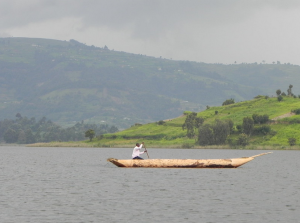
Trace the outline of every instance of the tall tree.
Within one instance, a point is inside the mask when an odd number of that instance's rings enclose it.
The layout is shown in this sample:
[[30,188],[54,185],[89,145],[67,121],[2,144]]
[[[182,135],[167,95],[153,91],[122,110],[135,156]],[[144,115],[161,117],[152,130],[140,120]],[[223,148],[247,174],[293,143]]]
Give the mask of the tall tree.
[[281,95],[281,90],[279,89],[277,90],[276,91],[277,96]]
[[95,136],[95,131],[91,129],[87,130],[85,133],[85,137],[88,137],[90,140],[91,142],[92,140]]
[[26,136],[24,131],[22,129],[20,132],[19,130],[17,142],[21,144],[26,144]]
[[252,118],[250,117],[244,117],[243,120],[242,128],[244,133],[248,135],[249,137],[253,131],[254,126],[254,122]]
[[16,116],[17,118],[21,119],[22,117],[20,113],[17,113]]
[[219,120],[216,120],[214,126],[213,124],[214,139],[214,143],[218,145],[223,144],[224,144],[227,138],[227,137],[230,133],[230,127],[228,122]]
[[36,141],[35,137],[32,132],[31,129],[26,129],[28,130],[25,130],[26,143],[28,144],[31,143],[35,143]]
[[18,138],[18,135],[16,131],[10,128],[5,132],[3,137],[6,143],[16,143]]
[[234,128],[233,130],[234,125],[233,121],[231,119],[227,119],[229,120],[226,120],[228,124],[229,128],[229,130],[230,132],[229,131],[230,134],[234,132]]
[[287,90],[288,96],[292,96],[293,95],[292,91],[293,85],[290,84],[288,89]]
[[198,131],[198,141],[199,145],[203,145],[204,146],[209,145],[213,145],[214,143],[214,135],[213,128],[210,124],[206,124],[202,126],[201,126]]
[[183,125],[182,124],[182,129],[185,130],[186,128],[187,132],[187,136],[188,138],[192,138],[195,137],[196,132],[196,128],[197,129],[203,124],[204,120],[202,117],[197,117],[197,113],[195,112],[191,112],[193,113],[188,114]]

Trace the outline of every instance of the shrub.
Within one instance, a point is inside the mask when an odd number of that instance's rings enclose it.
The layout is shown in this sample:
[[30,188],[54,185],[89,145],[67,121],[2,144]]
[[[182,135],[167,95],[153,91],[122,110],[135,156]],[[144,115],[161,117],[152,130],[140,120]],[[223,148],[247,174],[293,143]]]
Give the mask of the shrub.
[[254,128],[254,134],[260,135],[261,134],[265,135],[271,132],[271,127],[268,125],[264,125]]
[[219,114],[218,113],[218,111],[215,111],[215,115]]
[[243,132],[242,131],[242,125],[236,125],[236,128],[239,133]]
[[226,140],[227,142],[230,146],[234,146],[235,144],[233,140],[234,139],[229,138]]
[[300,107],[299,109],[291,110],[291,112],[296,113],[294,114],[299,115],[300,113]]
[[254,122],[252,118],[250,117],[244,117],[243,119],[242,130],[243,128],[243,133],[244,133],[250,136],[253,131],[254,126]]
[[161,120],[156,123],[159,125],[164,125],[166,123],[162,120]]
[[271,130],[270,135],[272,136],[274,136],[278,133],[274,130]]
[[107,139],[116,139],[117,137],[117,135],[105,135],[104,138]]
[[234,125],[234,124],[232,120],[230,119],[226,120],[227,124],[228,123],[229,128],[229,132],[231,135],[234,131],[234,127],[233,129]]
[[136,137],[132,137],[127,135],[125,135],[120,136],[124,139],[131,139]]
[[230,98],[232,99],[228,99],[222,103],[222,106],[226,105],[233,104],[235,103],[234,99]]
[[176,136],[165,136],[164,138],[167,140],[173,140],[179,138]]
[[[296,119],[288,120],[287,122],[290,124],[297,124],[300,123],[300,120],[296,120]],[[284,119],[283,119],[284,120]],[[284,121],[283,122],[284,122]]]
[[183,143],[181,147],[183,148],[187,148],[188,149],[193,147],[193,145],[189,143]]
[[240,134],[237,140],[237,145],[245,146],[249,144],[248,140],[248,136],[246,134],[242,133],[243,134]]
[[254,114],[253,113],[252,118],[254,122],[254,124],[263,124],[268,122],[269,120],[269,116],[266,114],[262,115]]
[[258,95],[253,98],[257,99],[262,98],[264,96],[260,95]]
[[288,142],[290,146],[294,146],[296,143],[296,139],[294,138],[290,138],[289,137]]
[[98,135],[97,138],[99,140],[103,139],[105,137],[102,135]]
[[279,102],[283,100],[283,98],[280,94],[277,98],[277,99]]

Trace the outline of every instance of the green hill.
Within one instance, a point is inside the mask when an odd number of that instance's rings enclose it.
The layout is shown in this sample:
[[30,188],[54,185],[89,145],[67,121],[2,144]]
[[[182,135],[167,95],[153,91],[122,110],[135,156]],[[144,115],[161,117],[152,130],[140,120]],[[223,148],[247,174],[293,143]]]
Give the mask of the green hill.
[[300,67],[289,64],[234,64],[230,65],[216,64],[210,64],[188,61],[175,61],[162,58],[157,58],[111,50],[106,47],[87,46],[75,40],[65,41],[31,38],[0,38],[0,114],[2,118],[14,118],[15,114],[20,113],[24,116],[40,119],[44,116],[61,125],[72,125],[83,120],[87,123],[105,124],[114,125],[121,129],[127,128],[135,123],[147,123],[179,116],[186,110],[197,111],[205,110],[207,105],[212,106],[220,105],[225,99],[233,98],[237,101],[248,100],[259,94],[275,95],[274,89],[281,89],[292,83],[297,95],[297,86],[300,86],[300,80],[297,76],[300,72]]
[[[296,138],[296,144],[300,144],[300,115],[295,115],[290,111],[300,108],[300,99],[297,97],[283,97],[283,101],[279,102],[276,97],[270,98],[263,96],[259,96],[254,99],[229,105],[210,108],[197,114],[198,117],[202,117],[206,121],[202,124],[213,123],[216,119],[223,120],[231,119],[234,124],[234,132],[229,135],[225,144],[228,146],[229,142],[234,142],[230,146],[231,148],[242,147],[234,144],[241,133],[238,131],[237,126],[242,124],[244,117],[252,117],[253,114],[264,115],[268,115],[270,120],[267,124],[263,125],[255,124],[254,128],[258,129],[262,126],[269,126],[271,131],[264,134],[257,134],[253,133],[249,138],[249,144],[248,148],[262,148],[265,146],[270,149],[276,147],[282,148],[289,146],[288,138]],[[107,134],[89,143],[92,146],[109,146],[113,147],[132,146],[137,142],[145,141],[148,147],[189,147],[198,146],[194,139],[190,139],[186,137],[186,132],[181,128],[186,119],[186,115],[163,122],[150,123],[143,125],[135,125],[123,131],[113,134]]]

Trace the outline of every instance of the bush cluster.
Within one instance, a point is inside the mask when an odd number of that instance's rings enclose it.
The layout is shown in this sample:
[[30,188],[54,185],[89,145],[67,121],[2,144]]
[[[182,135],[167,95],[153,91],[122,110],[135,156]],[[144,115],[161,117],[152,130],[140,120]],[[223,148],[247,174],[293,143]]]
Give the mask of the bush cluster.
[[233,124],[232,120],[230,120],[222,121],[217,119],[214,124],[206,124],[202,126],[199,127],[198,134],[198,144],[203,146],[210,145],[219,145],[224,144],[228,136],[232,132]]
[[296,114],[297,115],[299,115],[300,113],[300,108],[296,109],[295,109],[290,112],[292,112]]
[[222,106],[226,105],[233,104],[235,103],[234,99],[230,98],[232,99],[228,99],[222,103]]

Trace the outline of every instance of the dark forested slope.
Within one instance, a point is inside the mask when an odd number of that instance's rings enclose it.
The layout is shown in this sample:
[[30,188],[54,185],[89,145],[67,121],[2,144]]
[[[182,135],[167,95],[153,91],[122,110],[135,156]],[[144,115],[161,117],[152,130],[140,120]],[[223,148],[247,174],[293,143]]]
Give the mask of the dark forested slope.
[[2,118],[12,118],[19,112],[26,116],[40,118],[45,116],[56,122],[63,124],[72,124],[82,120],[87,122],[106,123],[121,128],[125,128],[137,122],[144,123],[180,116],[184,110],[199,111],[205,109],[206,105],[219,105],[227,98],[233,98],[237,101],[249,99],[259,94],[272,94],[277,87],[287,87],[291,83],[296,86],[295,76],[300,72],[299,66],[275,64],[248,64],[232,65],[208,64],[185,61],[175,61],[110,50],[106,46],[102,48],[91,46],[87,46],[74,40],[67,41],[27,38],[1,38],[0,43],[0,114]]

